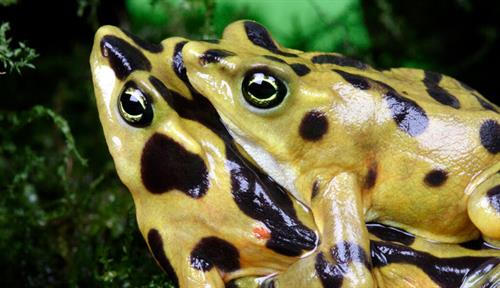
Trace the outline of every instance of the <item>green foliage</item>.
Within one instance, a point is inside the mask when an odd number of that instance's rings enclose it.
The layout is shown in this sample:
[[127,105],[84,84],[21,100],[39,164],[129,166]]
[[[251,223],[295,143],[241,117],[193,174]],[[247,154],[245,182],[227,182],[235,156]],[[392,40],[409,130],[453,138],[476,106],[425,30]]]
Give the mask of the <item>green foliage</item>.
[[[110,162],[95,175],[89,174],[87,161],[78,151],[67,121],[52,110],[41,106],[36,106],[27,111],[15,112],[0,112],[0,126],[5,128],[0,130],[0,253],[0,266],[2,270],[2,284],[10,286],[43,287],[65,285],[99,287],[170,287],[148,254],[135,222],[135,214],[129,197],[114,175],[114,167]],[[32,136],[27,138],[22,135]]]
[[12,5],[17,3],[17,0],[0,0],[0,6],[7,6]]
[[[12,39],[7,38],[6,34],[10,27],[9,23],[2,23],[0,26],[0,62],[2,63],[4,70],[9,70],[9,72],[15,71],[20,74],[20,68],[36,68],[31,63],[38,55],[35,50],[27,46],[23,42],[19,42],[17,49],[10,46]],[[0,71],[1,74],[5,72]]]

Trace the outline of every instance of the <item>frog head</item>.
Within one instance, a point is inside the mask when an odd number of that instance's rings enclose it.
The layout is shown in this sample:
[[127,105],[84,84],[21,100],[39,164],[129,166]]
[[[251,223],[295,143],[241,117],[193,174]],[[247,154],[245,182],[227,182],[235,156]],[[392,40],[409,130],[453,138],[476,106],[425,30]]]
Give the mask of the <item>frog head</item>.
[[[176,77],[171,69],[165,69],[170,62],[165,55],[173,49],[173,44],[183,40],[172,38],[156,45],[147,43],[116,27],[104,26],[98,30],[94,46],[90,60],[99,115],[109,149],[113,157],[118,174],[124,183],[134,195],[139,194],[146,189],[150,191],[159,193],[170,188],[181,188],[195,197],[200,197],[206,192],[209,172],[203,161],[198,155],[203,155],[198,136],[203,137],[201,132],[195,136],[190,131],[201,131],[196,129],[197,124],[190,121],[183,121],[172,107],[165,102],[165,97],[181,97],[170,89],[185,91],[186,87],[175,86],[175,81],[171,81],[168,88],[162,80]],[[162,181],[156,175],[167,173],[172,182]],[[187,184],[189,174],[191,180],[200,177],[196,184]],[[166,149],[166,153],[159,155],[157,149]],[[170,159],[160,159],[162,155],[169,155]],[[188,159],[193,161],[179,161],[182,159]],[[162,62],[166,65],[154,65]],[[191,171],[183,178],[187,170]]]
[[[198,274],[215,265],[227,279],[231,279],[231,273],[241,275],[248,273],[264,274],[281,269],[305,253],[315,248],[317,239],[315,232],[310,227],[315,227],[306,207],[294,200],[273,180],[258,170],[234,142],[211,103],[194,89],[189,82],[183,62],[182,51],[188,40],[176,37],[167,39],[156,45],[147,43],[116,27],[104,26],[97,31],[90,61],[98,111],[106,140],[120,178],[133,195],[139,227],[147,241],[154,256],[168,273]],[[222,260],[210,250],[212,244],[227,252]],[[178,242],[183,243],[182,248],[176,248]],[[167,262],[166,257],[172,260],[172,266]],[[188,276],[179,281],[190,281]]]
[[[355,163],[356,144],[349,135],[348,125],[335,125],[345,119],[331,119],[329,115],[332,109],[343,109],[343,98],[335,96],[332,86],[339,82],[341,76],[337,73],[331,73],[331,69],[320,67],[315,62],[324,61],[315,53],[305,53],[295,50],[282,48],[260,24],[252,21],[239,21],[227,26],[219,43],[188,42],[183,49],[184,62],[189,80],[196,90],[209,99],[219,113],[225,126],[240,145],[250,154],[260,167],[302,201],[303,190],[311,191],[312,178],[327,177],[336,171],[335,167],[340,165],[347,166]],[[354,60],[330,54],[328,61],[347,62]],[[324,157],[315,157],[320,150]],[[332,139],[338,139],[336,145],[332,145]],[[349,149],[342,148],[349,145]],[[356,116],[353,110],[354,120]]]

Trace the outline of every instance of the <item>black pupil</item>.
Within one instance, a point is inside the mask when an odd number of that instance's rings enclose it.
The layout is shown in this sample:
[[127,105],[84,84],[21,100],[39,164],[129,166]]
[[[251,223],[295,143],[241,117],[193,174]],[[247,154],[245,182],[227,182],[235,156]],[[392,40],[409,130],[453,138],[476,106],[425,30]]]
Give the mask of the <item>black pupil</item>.
[[125,94],[125,99],[122,99],[122,106],[124,110],[125,111],[131,115],[140,115],[144,112],[145,108],[141,103],[141,101],[137,98],[136,93],[140,90],[136,90],[135,89],[134,94]]
[[[275,82],[274,78],[270,77],[270,79],[263,79],[260,83],[257,81],[250,84],[247,91],[253,95],[255,97],[261,99],[266,99],[274,95],[277,91],[276,86],[273,86],[271,81]],[[259,76],[261,75],[256,74],[255,76]]]
[[121,116],[127,123],[134,127],[145,127],[152,123],[153,117],[153,112],[152,103],[147,95],[132,82],[126,83],[126,85],[124,90],[119,98],[119,105],[118,109]]
[[257,71],[249,71],[247,74],[242,83],[242,94],[247,103],[255,107],[267,109],[275,107],[282,103],[287,94],[287,87],[280,79],[267,72]]

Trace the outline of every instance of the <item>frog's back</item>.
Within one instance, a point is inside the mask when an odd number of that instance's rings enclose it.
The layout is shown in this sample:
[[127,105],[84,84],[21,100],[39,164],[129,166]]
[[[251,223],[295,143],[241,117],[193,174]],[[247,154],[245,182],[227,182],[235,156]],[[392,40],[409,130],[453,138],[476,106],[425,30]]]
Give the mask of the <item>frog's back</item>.
[[[345,171],[354,172],[363,186],[363,203],[368,221],[377,221],[404,228],[419,235],[446,242],[463,242],[478,236],[478,231],[469,218],[467,210],[469,192],[495,168],[500,159],[500,119],[497,107],[474,90],[450,77],[428,71],[403,68],[380,71],[362,62],[337,53],[305,52],[280,47],[265,29],[254,22],[242,21],[227,27],[219,44],[189,41],[183,51],[188,77],[192,85],[211,102],[234,137],[265,171],[299,199],[309,205],[314,191],[326,189],[328,181]],[[276,85],[276,97],[257,99],[245,91],[253,87],[248,83],[261,83],[259,79],[267,79]]]
[[453,78],[436,73],[417,69],[400,68],[376,73],[369,71],[360,71],[359,75],[380,89],[382,95],[380,99],[388,109],[378,110],[378,114],[384,115],[388,112],[398,128],[387,129],[383,121],[372,135],[371,143],[377,143],[370,169],[366,176],[376,174],[376,180],[367,191],[370,206],[367,218],[406,228],[424,236],[448,242],[461,242],[477,237],[478,232],[472,223],[467,211],[469,195],[485,179],[496,173],[500,168],[500,116],[498,108],[473,89]]
[[385,83],[390,82],[396,89],[401,90],[403,94],[408,94],[410,98],[414,98],[414,100],[427,102],[455,109],[457,111],[492,111],[498,113],[498,107],[486,99],[478,92],[466,84],[448,76],[438,73],[419,69],[405,68],[397,68],[383,71],[380,75],[386,78]]

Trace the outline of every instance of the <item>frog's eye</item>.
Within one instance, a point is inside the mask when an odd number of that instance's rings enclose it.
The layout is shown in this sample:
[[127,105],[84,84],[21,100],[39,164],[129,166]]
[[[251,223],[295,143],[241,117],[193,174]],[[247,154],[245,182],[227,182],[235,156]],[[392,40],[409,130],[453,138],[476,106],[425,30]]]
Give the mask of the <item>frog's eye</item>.
[[153,111],[151,102],[149,97],[142,91],[132,82],[128,82],[125,86],[123,91],[120,96],[118,100],[118,109],[120,114],[125,121],[132,126],[137,127],[145,127],[149,125],[152,121],[153,117]]
[[284,99],[287,94],[287,87],[281,80],[267,72],[261,71],[252,71],[246,75],[242,83],[242,91],[244,99],[251,105],[258,108],[272,108],[278,106]]

